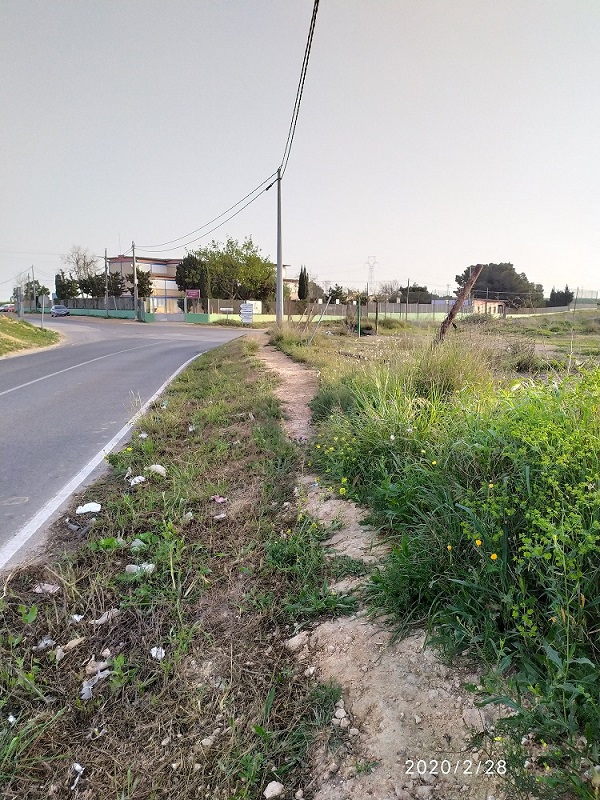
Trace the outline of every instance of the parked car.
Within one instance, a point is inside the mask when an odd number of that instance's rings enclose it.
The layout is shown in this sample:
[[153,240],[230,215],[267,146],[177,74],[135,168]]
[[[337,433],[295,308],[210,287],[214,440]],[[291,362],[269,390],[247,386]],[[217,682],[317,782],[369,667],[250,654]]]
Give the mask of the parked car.
[[51,316],[55,317],[56,316],[66,316],[70,315],[70,311],[66,306],[61,304],[51,306]]
[[4,304],[0,306],[0,312],[14,312],[15,310],[15,305],[10,303],[8,304]]

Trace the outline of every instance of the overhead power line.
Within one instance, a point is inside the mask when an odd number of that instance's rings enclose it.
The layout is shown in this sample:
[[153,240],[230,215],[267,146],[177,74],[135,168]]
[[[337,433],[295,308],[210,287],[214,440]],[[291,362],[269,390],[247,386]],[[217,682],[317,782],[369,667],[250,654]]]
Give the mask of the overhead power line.
[[294,137],[303,93],[304,86],[310,55],[315,26],[319,3],[319,0],[314,0],[313,10],[309,30],[296,96],[286,143],[280,167],[282,178],[285,172],[289,158]]
[[[152,250],[174,244],[194,235],[227,214],[257,192],[269,181],[277,174],[275,172],[237,202],[223,212],[194,230],[177,238],[161,243],[150,245],[140,245],[137,249],[146,250]],[[183,243],[177,246],[185,246]]]

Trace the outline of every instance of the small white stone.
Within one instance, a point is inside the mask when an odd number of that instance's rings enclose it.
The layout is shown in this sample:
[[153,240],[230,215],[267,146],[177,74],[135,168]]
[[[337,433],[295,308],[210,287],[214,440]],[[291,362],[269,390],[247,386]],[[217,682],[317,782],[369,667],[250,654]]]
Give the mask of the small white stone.
[[340,720],[336,718],[333,718],[331,722],[334,727],[340,727]]
[[343,699],[339,699],[335,704],[335,708],[344,708],[344,706],[345,704]]
[[416,715],[414,716],[415,722],[415,724],[419,725],[422,721],[422,719],[420,716]]
[[351,727],[348,732],[350,737],[355,737],[359,735],[359,729],[355,727]]
[[303,673],[305,677],[312,677],[314,674],[316,670],[316,666],[309,666]]
[[214,742],[214,740],[212,737],[208,737],[204,739],[201,742],[202,747],[208,749],[213,746]]
[[328,770],[331,774],[335,774],[339,769],[339,765],[335,762],[331,762],[328,766]]
[[271,781],[267,786],[262,795],[268,800],[272,798],[280,797],[284,793],[285,789],[282,783],[275,781]]
[[304,796],[304,794],[302,789],[300,789],[296,791],[294,795],[295,800],[303,800]]
[[335,717],[340,720],[346,717],[347,716],[347,712],[342,708],[337,708],[335,712]]
[[340,720],[340,728],[345,729],[349,728],[351,723],[350,724],[350,720],[347,717]]

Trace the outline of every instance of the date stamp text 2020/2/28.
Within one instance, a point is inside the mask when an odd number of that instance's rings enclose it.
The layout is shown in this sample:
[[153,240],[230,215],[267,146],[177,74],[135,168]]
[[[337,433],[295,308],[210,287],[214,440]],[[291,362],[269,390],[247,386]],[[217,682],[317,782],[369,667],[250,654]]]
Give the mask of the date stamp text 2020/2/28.
[[405,764],[405,774],[413,776],[426,775],[489,776],[506,774],[507,769],[505,760],[471,760],[467,759],[451,760],[445,759],[441,760],[433,759],[406,759]]

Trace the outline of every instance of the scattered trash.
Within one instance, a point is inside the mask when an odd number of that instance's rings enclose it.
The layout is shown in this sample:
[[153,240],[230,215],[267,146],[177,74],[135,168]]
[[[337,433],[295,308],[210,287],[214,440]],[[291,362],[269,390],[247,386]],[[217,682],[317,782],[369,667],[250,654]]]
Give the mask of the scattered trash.
[[162,401],[161,406],[162,409],[166,409],[168,405],[168,401],[166,399]]
[[65,522],[66,522],[67,527],[72,531],[79,531],[82,527],[74,523],[70,522],[70,518],[66,518]]
[[163,477],[166,477],[166,470],[163,465],[158,464],[154,464],[146,468],[146,470],[160,475]]
[[89,513],[95,513],[101,511],[101,504],[95,502],[91,502],[80,506],[76,510],[76,514],[79,515]]
[[47,649],[55,645],[55,641],[49,637],[45,636],[39,641],[37,645],[32,647],[32,651],[42,651]]
[[84,618],[84,614],[74,614],[69,618],[75,623],[79,623]]
[[105,612],[102,616],[95,620],[90,620],[89,624],[97,626],[102,625],[119,615],[119,610],[114,608]]
[[90,659],[85,668],[85,675],[93,676],[102,671],[107,670],[110,666],[109,661],[96,661],[93,654]]
[[147,545],[146,543],[140,539],[136,538],[137,539],[134,539],[130,546],[131,550],[135,550],[133,551],[144,549],[148,546]]
[[129,479],[132,473],[132,469],[131,466],[129,466],[125,474],[124,478],[125,480]]
[[148,437],[148,433],[142,431],[138,433],[138,438],[143,439],[149,438]]
[[214,495],[209,498],[213,501],[220,504],[223,503],[227,502],[227,498],[219,495]]
[[190,432],[194,432],[196,430],[196,426],[194,425],[189,425],[188,430]]
[[185,523],[190,522],[193,518],[193,516],[192,512],[188,511],[183,515],[182,520]]
[[34,592],[38,594],[54,594],[58,592],[60,588],[57,584],[42,583],[38,583],[33,589]]
[[145,477],[140,475],[133,478],[129,480],[130,486],[132,487],[142,483],[146,481]]
[[150,652],[151,656],[156,660],[162,660],[166,654],[165,650],[161,647],[153,647]]
[[72,765],[72,771],[74,771],[76,775],[74,783],[70,786],[71,791],[75,789],[85,769],[83,766],[76,762]]
[[102,680],[112,673],[110,669],[106,669],[97,673],[97,674],[90,678],[83,681],[80,697],[83,700],[88,700],[92,698],[92,689]]
[[125,567],[125,572],[132,574],[152,574],[156,568],[155,564],[145,562],[139,565],[130,564]]
[[103,727],[102,729],[98,729],[98,727],[95,727],[87,733],[86,739],[90,740],[94,740],[99,738],[107,733],[107,728]]
[[213,519],[216,521],[221,521],[225,519],[226,519],[227,515],[226,513],[223,513],[213,516]]
[[64,659],[65,655],[66,655],[64,649],[60,646],[59,646],[55,649],[54,653],[55,659],[57,664]]
[[8,723],[11,725],[12,725],[16,724],[17,720],[17,719],[14,715],[10,714],[9,714],[7,718]]

